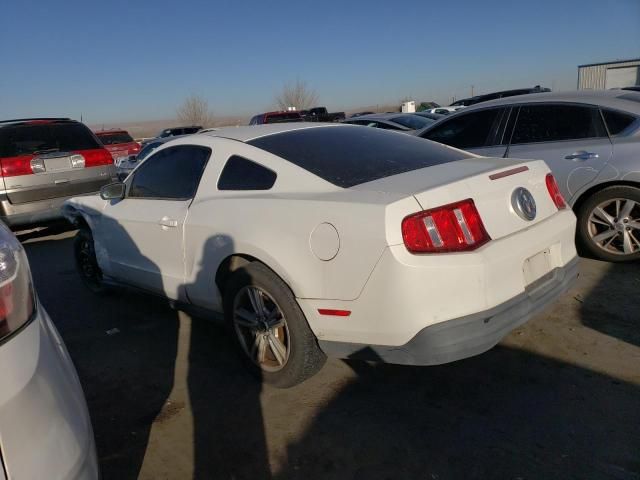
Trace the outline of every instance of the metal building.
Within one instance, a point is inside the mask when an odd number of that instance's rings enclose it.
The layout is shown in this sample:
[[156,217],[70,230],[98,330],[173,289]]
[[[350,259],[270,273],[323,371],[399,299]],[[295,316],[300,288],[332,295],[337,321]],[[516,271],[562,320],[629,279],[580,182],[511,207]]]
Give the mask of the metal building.
[[578,90],[589,89],[604,89],[617,88],[640,85],[640,57],[639,59],[627,60],[599,63],[580,65],[578,67]]

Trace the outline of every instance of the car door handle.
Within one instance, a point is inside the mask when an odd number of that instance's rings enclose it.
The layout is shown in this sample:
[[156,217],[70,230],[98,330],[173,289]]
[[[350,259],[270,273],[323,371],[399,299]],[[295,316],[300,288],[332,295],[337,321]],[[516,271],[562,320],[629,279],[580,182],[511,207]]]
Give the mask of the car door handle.
[[591,159],[597,158],[600,156],[596,153],[584,151],[578,151],[564,157],[566,158],[564,159],[578,161],[576,160],[585,161]]
[[157,223],[164,229],[171,228],[176,228],[178,225],[178,221],[170,218],[166,216],[160,219]]

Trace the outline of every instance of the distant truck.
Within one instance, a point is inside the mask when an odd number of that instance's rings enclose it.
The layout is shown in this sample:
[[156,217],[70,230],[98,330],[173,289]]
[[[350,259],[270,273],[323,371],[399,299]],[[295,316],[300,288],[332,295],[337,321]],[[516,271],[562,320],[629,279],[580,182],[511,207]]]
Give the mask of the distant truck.
[[316,107],[308,110],[304,110],[300,112],[303,117],[305,121],[316,122],[339,122],[345,119],[345,112],[337,112],[329,113],[326,107]]

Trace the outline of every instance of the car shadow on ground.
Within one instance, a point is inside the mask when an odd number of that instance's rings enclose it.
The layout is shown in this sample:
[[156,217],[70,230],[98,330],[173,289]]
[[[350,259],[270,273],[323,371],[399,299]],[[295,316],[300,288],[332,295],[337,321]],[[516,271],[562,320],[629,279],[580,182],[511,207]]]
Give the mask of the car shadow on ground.
[[627,426],[640,423],[639,388],[587,370],[511,348],[499,346],[486,354],[448,365],[420,368],[348,362],[358,376],[316,415],[302,439],[291,443],[287,449],[288,465],[275,477],[281,479],[335,478],[400,479],[556,479],[579,478],[584,479],[637,478],[640,473],[640,437],[636,429]]
[[[224,328],[204,319],[193,319],[190,327],[187,382],[193,418],[193,479],[332,478],[413,479],[487,478],[532,479],[640,479],[640,387],[581,367],[502,345],[480,356],[447,365],[418,368],[347,361],[354,374],[344,381],[328,377],[331,367],[300,386],[275,393],[270,386],[267,393],[283,406],[287,416],[305,419],[302,433],[265,431],[265,413],[260,403],[261,385],[246,373]],[[94,297],[83,288],[73,266],[72,240],[66,239],[26,245],[39,296],[65,339],[83,383],[94,426],[103,479],[136,479],[148,449],[151,427],[167,420],[167,403],[173,387],[180,324],[178,314],[158,298],[127,291],[108,297]],[[598,287],[583,300],[582,318],[586,323],[613,312],[605,303],[597,306]],[[286,461],[276,469],[270,463],[271,442],[285,442]],[[612,333],[623,339],[635,338],[629,332],[639,330],[625,320]],[[185,478],[173,469],[171,456],[165,459],[161,478]],[[286,417],[279,424],[287,426]]]
[[581,320],[584,325],[611,337],[617,338],[627,343],[640,347],[640,263],[635,262],[626,264],[608,264],[605,275],[598,279],[590,293],[586,298],[579,298],[582,304],[581,313]]
[[[105,296],[92,295],[82,283],[75,269],[72,238],[43,238],[26,246],[38,296],[59,329],[77,368],[91,415],[103,479],[136,479],[144,463],[153,427],[160,428],[185,406],[170,401],[173,392],[181,324],[178,311],[174,310],[161,298],[132,290],[118,289]],[[260,403],[261,382],[250,376],[243,367],[224,328],[206,319],[191,321],[187,363],[188,397],[193,418],[193,478],[267,478],[269,474]],[[170,458],[151,469],[163,468],[162,478],[183,478],[172,471]],[[142,255],[141,266],[151,272],[159,268]],[[122,242],[131,242],[122,248],[138,251],[128,235],[118,235]],[[106,226],[111,232],[120,227],[115,221]],[[163,291],[159,282],[153,289]]]

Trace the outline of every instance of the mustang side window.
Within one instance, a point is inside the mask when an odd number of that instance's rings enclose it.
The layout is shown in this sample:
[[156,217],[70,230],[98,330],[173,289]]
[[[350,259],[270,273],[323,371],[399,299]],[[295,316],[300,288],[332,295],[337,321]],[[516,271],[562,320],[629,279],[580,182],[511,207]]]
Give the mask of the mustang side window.
[[275,172],[261,165],[242,157],[234,155],[229,158],[220,176],[218,183],[218,190],[268,190],[274,185],[277,176]]
[[195,194],[205,167],[211,153],[210,148],[194,145],[181,145],[162,150],[149,157],[138,169],[134,175],[128,194],[129,198],[146,198],[180,200],[192,199]]

